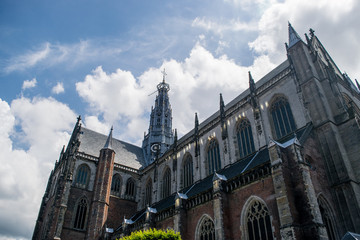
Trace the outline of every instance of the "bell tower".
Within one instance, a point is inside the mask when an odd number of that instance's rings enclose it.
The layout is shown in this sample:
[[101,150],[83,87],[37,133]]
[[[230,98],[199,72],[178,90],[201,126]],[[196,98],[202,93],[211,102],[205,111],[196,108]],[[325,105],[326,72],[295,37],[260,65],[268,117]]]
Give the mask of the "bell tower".
[[172,125],[172,111],[171,106],[169,100],[168,92],[170,89],[169,84],[165,82],[166,73],[164,68],[162,72],[163,76],[163,81],[157,85],[157,95],[155,101],[155,106],[151,109],[149,129],[147,134],[145,133],[143,142],[142,146],[145,158],[148,164],[152,163],[155,159],[165,153],[168,148],[173,144],[174,139]]

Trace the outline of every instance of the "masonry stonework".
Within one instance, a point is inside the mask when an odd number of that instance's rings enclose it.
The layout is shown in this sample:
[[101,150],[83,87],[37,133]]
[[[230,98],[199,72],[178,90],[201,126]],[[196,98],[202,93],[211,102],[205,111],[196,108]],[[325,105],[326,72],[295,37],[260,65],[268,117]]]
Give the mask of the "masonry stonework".
[[112,132],[107,136],[83,127],[79,116],[67,147],[63,149],[50,175],[47,187],[42,200],[32,239],[114,239],[131,234],[131,232],[150,228],[173,229],[181,234],[183,240],[262,239],[310,239],[329,240],[340,239],[347,231],[360,233],[360,91],[346,73],[342,73],[313,31],[302,40],[289,23],[289,40],[284,51],[285,61],[256,82],[249,71],[248,76],[239,76],[241,81],[249,81],[249,88],[225,105],[220,93],[219,110],[200,123],[196,112],[194,128],[180,138],[172,127],[172,110],[169,97],[170,85],[165,78],[165,70],[162,81],[157,85],[157,95],[150,115],[148,132],[145,133],[142,148],[112,137]]

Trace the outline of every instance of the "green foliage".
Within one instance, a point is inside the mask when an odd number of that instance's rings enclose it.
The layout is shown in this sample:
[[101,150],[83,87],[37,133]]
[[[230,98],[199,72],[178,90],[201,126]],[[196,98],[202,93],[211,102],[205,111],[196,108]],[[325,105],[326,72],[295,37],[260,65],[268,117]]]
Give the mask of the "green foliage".
[[138,231],[134,232],[129,236],[124,237],[117,240],[181,240],[181,238],[180,233],[175,233],[174,230],[166,230],[166,231],[154,229],[148,229],[150,230],[142,231]]

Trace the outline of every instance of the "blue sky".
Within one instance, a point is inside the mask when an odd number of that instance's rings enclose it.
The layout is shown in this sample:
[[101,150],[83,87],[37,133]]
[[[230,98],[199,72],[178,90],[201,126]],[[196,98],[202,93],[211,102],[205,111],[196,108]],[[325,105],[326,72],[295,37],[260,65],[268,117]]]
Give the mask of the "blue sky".
[[284,43],[288,41],[287,30],[287,21],[291,22],[302,38],[311,26],[340,68],[353,79],[360,77],[359,15],[360,3],[355,0],[338,1],[334,0],[272,0],[154,1],[117,1],[113,0],[101,1],[55,1],[47,0],[19,1],[1,0],[0,6],[0,131],[0,239],[30,239],[47,179],[60,152],[62,145],[66,145],[78,115],[82,115],[82,122],[86,127],[107,134],[113,124],[115,137],[140,145],[144,132],[148,127],[148,115],[156,95],[147,96],[156,90],[156,84],[162,80],[161,71],[166,68],[167,80],[171,87],[170,98],[173,110],[173,128],[177,127],[180,137],[193,127],[194,113],[198,112],[201,121],[218,109],[219,93],[223,95],[226,104],[248,87],[247,71],[251,71],[256,81],[287,58]]

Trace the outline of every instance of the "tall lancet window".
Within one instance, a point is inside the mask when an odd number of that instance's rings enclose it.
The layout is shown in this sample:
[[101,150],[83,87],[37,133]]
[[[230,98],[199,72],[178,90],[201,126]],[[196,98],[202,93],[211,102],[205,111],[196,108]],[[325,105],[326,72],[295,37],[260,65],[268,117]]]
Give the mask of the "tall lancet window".
[[251,205],[247,211],[246,217],[246,221],[248,238],[250,240],[271,240],[273,239],[271,223],[270,216],[267,207],[259,201],[255,200]]
[[147,182],[145,190],[145,206],[150,205],[151,205],[152,201],[152,181],[150,178]]
[[115,174],[112,179],[111,192],[112,195],[119,196],[121,195],[121,178],[119,174]]
[[85,198],[82,198],[78,203],[76,207],[76,213],[74,221],[74,228],[82,230],[84,230],[86,225],[86,218],[88,206],[87,202]]
[[276,139],[278,139],[296,130],[295,122],[293,116],[290,106],[287,100],[283,97],[279,97],[275,99],[270,108],[270,111],[273,125],[276,137]]
[[83,164],[78,167],[78,168],[75,181],[75,186],[83,188],[86,188],[88,184],[90,176],[90,168],[85,164]]
[[126,187],[125,195],[129,197],[134,197],[135,195],[135,184],[133,179],[131,178],[130,178],[127,180]]
[[207,153],[207,161],[208,167],[207,165],[208,171],[208,175],[210,175],[221,168],[221,163],[220,156],[219,145],[216,139],[212,139],[209,144],[208,146]]
[[239,150],[239,154],[240,158],[242,158],[254,152],[255,150],[254,144],[252,131],[250,122],[246,119],[242,119],[237,126],[237,134],[236,132],[238,146]]
[[185,158],[183,164],[182,182],[182,185],[184,188],[190,186],[193,182],[193,165],[192,158],[190,154],[187,154]]
[[171,172],[169,168],[167,168],[163,176],[162,187],[162,198],[164,198],[170,195],[171,193]]

